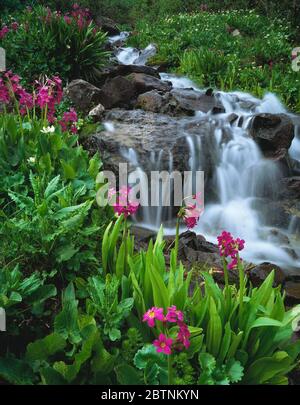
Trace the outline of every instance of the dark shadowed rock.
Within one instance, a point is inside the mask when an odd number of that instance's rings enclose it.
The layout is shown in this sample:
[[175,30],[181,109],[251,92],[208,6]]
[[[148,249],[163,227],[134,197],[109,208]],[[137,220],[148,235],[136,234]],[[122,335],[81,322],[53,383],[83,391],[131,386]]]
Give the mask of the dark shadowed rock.
[[286,304],[288,305],[292,305],[299,304],[300,302],[300,282],[290,281],[289,281],[285,283],[284,289],[286,293]]
[[158,92],[153,90],[148,92],[147,92],[138,96],[136,107],[141,108],[146,111],[155,112],[161,112],[162,108],[164,104],[164,96]]
[[135,65],[112,65],[114,66],[109,66],[102,69],[97,72],[97,86],[101,86],[105,83],[107,79],[113,78],[117,76],[126,76],[132,73],[143,73],[147,75],[155,77],[159,79],[159,74],[156,69],[149,66]]
[[136,96],[136,90],[134,84],[127,79],[121,76],[117,76],[112,79],[107,81],[101,89],[100,94],[101,94],[100,99],[101,104],[107,109],[115,107],[124,107],[126,108],[132,105],[132,101]]
[[291,145],[294,135],[294,125],[291,119],[286,114],[263,114],[255,115],[252,121],[250,132],[251,135],[260,147],[265,156],[278,160],[283,159]]
[[101,102],[102,96],[101,90],[93,85],[81,79],[76,79],[78,80],[74,80],[67,86],[66,93],[74,105],[76,109],[87,113],[94,107]]
[[118,27],[116,22],[111,19],[107,17],[101,16],[97,16],[94,20],[96,24],[100,27],[102,31],[106,32],[110,35],[116,35],[120,33],[120,31]]
[[281,196],[282,198],[291,199],[300,199],[300,176],[295,176],[293,177],[285,178],[281,180]]
[[206,113],[214,109],[214,108],[218,108],[218,112],[224,112],[223,106],[216,99],[213,94],[207,95],[206,93],[198,91],[191,89],[172,89],[171,94],[176,101],[182,109],[192,111],[201,111]]
[[134,86],[138,94],[144,93],[148,91],[155,90],[157,90],[162,92],[166,92],[172,89],[172,85],[169,83],[161,80],[153,76],[148,75],[143,73],[132,73],[125,78],[130,81]]
[[285,280],[285,275],[281,268],[278,266],[268,262],[264,262],[251,269],[247,272],[247,274],[251,282],[255,287],[260,286],[263,282],[274,269],[275,275],[274,282],[275,286],[277,286],[283,284]]

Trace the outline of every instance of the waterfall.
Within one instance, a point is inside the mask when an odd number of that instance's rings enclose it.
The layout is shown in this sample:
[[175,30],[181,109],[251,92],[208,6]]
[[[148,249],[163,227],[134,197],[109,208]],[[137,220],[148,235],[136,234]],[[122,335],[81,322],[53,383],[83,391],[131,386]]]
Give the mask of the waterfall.
[[[288,237],[291,232],[300,231],[299,218],[292,217],[288,229],[275,228],[272,223],[273,210],[269,208],[269,204],[276,201],[278,194],[279,181],[283,175],[277,162],[265,158],[256,143],[248,133],[253,115],[259,113],[288,114],[285,108],[274,94],[268,93],[260,100],[247,93],[237,92],[226,93],[221,91],[215,94],[224,107],[225,112],[213,116],[210,112],[206,114],[199,112],[192,118],[181,118],[184,122],[195,119],[204,119],[211,123],[212,133],[208,133],[204,138],[185,128],[183,132],[186,139],[188,155],[183,157],[188,163],[189,168],[194,172],[198,170],[207,170],[207,160],[209,156],[214,163],[212,184],[214,188],[205,195],[206,202],[205,211],[199,222],[196,232],[205,236],[207,240],[215,243],[217,235],[224,230],[230,231],[236,237],[240,237],[246,239],[246,247],[243,253],[244,259],[256,263],[267,261],[292,268],[300,267],[300,261],[295,254],[297,247],[291,245]],[[141,216],[137,219],[143,227],[157,229],[162,222],[169,227],[174,214],[171,207],[166,213],[164,207],[141,207]],[[160,73],[161,79],[172,83],[173,88],[182,89],[191,88],[196,91],[203,92],[188,78],[165,73]],[[295,126],[296,135],[289,152],[292,158],[300,161],[300,126]],[[131,48],[122,48],[118,54],[118,59],[123,63],[132,62],[136,55],[135,50]],[[161,153],[157,155],[152,152],[149,157],[152,170],[162,170],[161,162],[168,158]],[[144,168],[131,150],[131,154],[127,151],[122,155],[142,172]],[[168,167],[171,172],[173,168],[172,154],[170,150]],[[230,123],[229,116],[233,113],[237,115],[237,119]],[[174,221],[172,229],[168,228],[168,232],[174,232]]]

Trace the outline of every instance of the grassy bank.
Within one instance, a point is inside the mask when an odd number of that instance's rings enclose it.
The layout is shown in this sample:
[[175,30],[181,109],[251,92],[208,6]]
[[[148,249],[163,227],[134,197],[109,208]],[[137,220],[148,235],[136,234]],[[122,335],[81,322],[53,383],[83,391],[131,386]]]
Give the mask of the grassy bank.
[[261,97],[268,91],[276,93],[286,105],[295,112],[300,112],[300,73],[292,70],[292,51],[295,46],[293,32],[290,23],[285,20],[275,19],[270,19],[253,11],[227,11],[225,12],[204,12],[193,14],[180,14],[160,19],[153,24],[144,20],[137,24],[135,35],[130,40],[132,46],[145,47],[151,42],[158,46],[158,53],[152,61],[153,64],[166,64],[170,70],[187,75],[194,80],[202,87],[212,87],[224,90],[243,90]]

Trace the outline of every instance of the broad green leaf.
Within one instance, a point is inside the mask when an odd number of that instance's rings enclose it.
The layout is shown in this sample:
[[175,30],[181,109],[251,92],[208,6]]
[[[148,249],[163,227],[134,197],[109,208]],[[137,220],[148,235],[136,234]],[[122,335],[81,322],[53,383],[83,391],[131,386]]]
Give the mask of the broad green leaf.
[[31,343],[27,346],[26,355],[26,359],[30,361],[43,360],[47,360],[49,356],[50,356],[58,352],[63,350],[66,346],[66,341],[63,337],[56,333],[54,333],[49,335],[42,339],[36,340],[35,342]]

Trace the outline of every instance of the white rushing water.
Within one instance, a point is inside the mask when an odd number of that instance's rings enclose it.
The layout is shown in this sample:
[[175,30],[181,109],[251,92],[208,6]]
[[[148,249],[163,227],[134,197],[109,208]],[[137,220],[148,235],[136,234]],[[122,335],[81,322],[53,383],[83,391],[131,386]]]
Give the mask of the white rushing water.
[[[249,126],[254,113],[288,113],[275,94],[267,93],[261,101],[248,93],[236,92],[227,93],[218,91],[217,95],[225,109],[225,113],[218,114],[218,124],[214,132],[216,165],[214,169],[214,185],[217,198],[214,202],[206,203],[205,210],[196,231],[206,237],[208,241],[216,242],[216,236],[224,230],[230,231],[236,237],[244,238],[247,246],[243,252],[243,259],[257,263],[267,261],[292,268],[300,267],[300,261],[295,254],[291,254],[291,245],[288,238],[289,232],[300,231],[300,225],[296,217],[291,217],[289,229],[276,229],[270,226],[270,218],[273,210],[268,205],[272,200],[276,201],[279,180],[282,176],[280,169],[276,162],[265,159],[259,148],[249,134]],[[194,171],[201,168],[207,151],[201,146],[201,137],[196,137],[187,133],[186,137],[189,150],[189,161],[190,169]],[[142,213],[142,221],[145,226],[151,228],[158,228],[162,222],[163,210],[144,207]],[[160,79],[172,82],[174,88],[192,88],[197,91],[201,91],[189,78],[163,73]],[[132,48],[122,48],[117,55],[119,61],[123,63],[133,63],[137,55],[137,51]],[[290,157],[300,161],[300,129],[296,127],[296,135],[290,150]],[[149,156],[153,163],[154,170],[159,170],[161,156]],[[126,156],[142,171],[141,166],[136,155],[131,151],[131,157]],[[237,114],[239,118],[231,125],[227,118],[232,113]],[[222,141],[225,132],[230,134],[230,140],[226,142]],[[204,114],[199,112],[198,116],[211,117],[210,113]],[[172,155],[168,166],[172,167]]]

